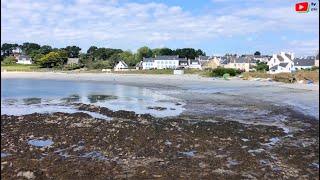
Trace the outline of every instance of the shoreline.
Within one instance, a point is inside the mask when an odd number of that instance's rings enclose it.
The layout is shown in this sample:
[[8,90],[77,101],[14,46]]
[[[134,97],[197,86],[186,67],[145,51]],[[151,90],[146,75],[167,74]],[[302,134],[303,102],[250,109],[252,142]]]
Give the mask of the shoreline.
[[75,73],[53,72],[1,72],[1,79],[18,78],[38,79],[63,80],[86,81],[91,81],[110,82],[117,83],[125,85],[144,86],[162,86],[169,86],[182,87],[186,85],[208,85],[208,83],[213,84],[241,85],[258,86],[256,85],[267,86],[282,87],[292,89],[308,90],[315,91],[319,91],[319,82],[312,84],[301,84],[297,83],[289,84],[274,81],[270,82],[264,81],[244,80],[235,78],[229,80],[217,79],[207,77],[203,77],[194,74],[176,75],[150,74],[126,74],[104,73]]

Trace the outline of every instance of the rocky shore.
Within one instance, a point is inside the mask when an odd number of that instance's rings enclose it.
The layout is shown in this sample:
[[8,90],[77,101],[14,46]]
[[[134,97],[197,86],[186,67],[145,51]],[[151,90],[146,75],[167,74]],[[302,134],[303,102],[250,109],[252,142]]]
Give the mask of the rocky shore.
[[[319,173],[319,121],[299,114],[287,112],[290,117],[288,124],[294,130],[289,132],[277,126],[249,124],[227,120],[218,116],[209,118],[198,115],[183,115],[175,117],[157,118],[147,114],[139,115],[133,112],[123,111],[113,111],[107,108],[77,103],[73,104],[79,109],[102,114],[111,117],[112,121],[94,118],[85,113],[73,113],[33,114],[18,116],[1,115],[1,178],[6,179],[26,178],[31,179],[123,179],[200,179],[298,179],[318,179]],[[280,113],[283,111],[278,109],[270,113]]]

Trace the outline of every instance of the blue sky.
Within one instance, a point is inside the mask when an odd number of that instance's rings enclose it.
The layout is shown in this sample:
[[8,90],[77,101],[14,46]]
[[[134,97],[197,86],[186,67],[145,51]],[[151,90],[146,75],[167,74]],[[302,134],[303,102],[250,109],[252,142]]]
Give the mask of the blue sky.
[[319,10],[306,13],[295,13],[294,6],[297,0],[239,0],[235,1],[231,0],[156,0],[150,1],[142,0],[48,0],[1,0],[1,43],[7,42],[12,43],[35,42],[43,45],[47,44],[56,47],[64,47],[68,45],[75,45],[80,46],[84,52],[91,46],[119,48],[134,51],[138,48],[145,45],[152,48],[161,47],[168,47],[173,49],[187,47],[203,49],[209,55],[222,55],[226,53],[249,54],[258,50],[264,54],[270,54],[282,51],[294,52],[297,56],[312,55],[318,51],[319,27]]

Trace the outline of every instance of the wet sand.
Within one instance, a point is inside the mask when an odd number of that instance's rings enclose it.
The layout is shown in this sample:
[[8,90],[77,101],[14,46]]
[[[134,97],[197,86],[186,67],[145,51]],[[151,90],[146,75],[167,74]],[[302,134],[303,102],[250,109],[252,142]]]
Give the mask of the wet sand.
[[[101,74],[54,74],[46,75],[35,73],[27,74],[21,73],[5,74],[4,78],[33,78],[82,80],[121,83],[138,86],[147,86],[152,89],[183,100],[185,110],[181,115],[174,117],[157,118],[147,114],[139,114],[122,110],[118,111],[113,111],[107,108],[77,103],[72,104],[80,110],[94,112],[110,117],[111,121],[94,118],[85,113],[74,113],[34,114],[18,116],[1,115],[1,177],[5,179],[23,177],[46,179],[50,177],[56,179],[87,178],[106,179],[110,178],[121,179],[147,179],[200,179],[319,179],[319,122],[316,116],[319,107],[310,103],[317,104],[319,92],[317,86],[301,86],[278,83],[232,80],[228,81],[216,80],[194,76],[149,76]],[[33,146],[30,141],[54,142],[46,147]],[[216,92],[217,87],[223,89]]]

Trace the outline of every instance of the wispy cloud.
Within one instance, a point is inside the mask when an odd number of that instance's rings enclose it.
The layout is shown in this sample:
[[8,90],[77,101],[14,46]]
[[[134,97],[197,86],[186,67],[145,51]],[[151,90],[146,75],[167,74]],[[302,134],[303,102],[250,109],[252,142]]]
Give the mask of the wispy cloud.
[[[248,40],[255,33],[266,33],[289,30],[314,34],[318,38],[317,28],[319,28],[319,23],[317,19],[318,13],[309,14],[304,16],[293,12],[291,6],[277,7],[269,7],[263,8],[257,5],[249,9],[234,8],[232,12],[229,10],[222,14],[214,11],[211,13],[193,14],[179,6],[172,6],[161,3],[138,3],[125,1],[81,0],[64,1],[60,0],[56,1],[52,0],[45,1],[35,0],[3,0],[1,3],[1,18],[2,24],[1,31],[2,41],[14,41],[18,42],[31,41],[41,43],[56,42],[60,44],[83,42],[89,44],[103,42],[108,42],[111,44],[123,44],[123,48],[136,47],[145,44],[152,46],[158,46],[174,42],[182,42],[186,44],[198,43],[205,40],[225,37],[240,36],[245,36]],[[227,0],[214,0],[221,2]],[[300,46],[299,42],[296,46]],[[256,2],[255,0],[249,2]]]

